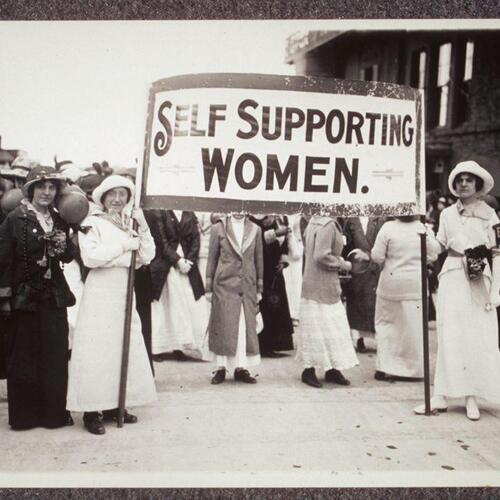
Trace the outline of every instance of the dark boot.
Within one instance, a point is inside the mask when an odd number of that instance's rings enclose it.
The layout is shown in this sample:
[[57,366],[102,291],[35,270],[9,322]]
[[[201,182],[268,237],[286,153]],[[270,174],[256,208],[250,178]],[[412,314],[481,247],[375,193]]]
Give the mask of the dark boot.
[[105,429],[100,414],[97,412],[85,412],[83,418],[84,425],[87,430],[92,434],[101,435],[105,434]]
[[344,377],[344,376],[341,372],[333,368],[325,372],[325,381],[328,382],[335,383],[341,385],[347,386],[350,385],[350,381]]
[[[110,410],[103,410],[103,421],[109,421],[118,422],[118,413],[119,413],[118,409],[114,409]],[[137,423],[138,419],[135,415],[131,414],[125,409],[124,412],[123,422],[126,424],[130,424]]]
[[357,341],[356,351],[359,353],[367,353],[368,351],[364,343],[364,340],[361,336]]
[[246,383],[254,384],[258,382],[256,378],[251,376],[248,370],[241,368],[236,368],[234,372],[234,378],[236,381],[240,381]]
[[310,367],[303,370],[301,378],[303,383],[304,382],[306,384],[316,388],[320,388],[323,386],[322,385],[319,381],[316,376],[314,367]]
[[214,375],[211,380],[211,384],[217,385],[223,383],[225,380],[225,376],[226,372],[225,368],[217,369],[214,373]]

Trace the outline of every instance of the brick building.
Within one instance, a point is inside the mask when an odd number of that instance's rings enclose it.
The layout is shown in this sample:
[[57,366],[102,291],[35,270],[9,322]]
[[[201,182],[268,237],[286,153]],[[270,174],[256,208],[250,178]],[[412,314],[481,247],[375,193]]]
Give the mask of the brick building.
[[286,60],[287,64],[294,64],[297,75],[313,75],[355,80],[366,80],[396,83],[424,89],[426,100],[425,110],[426,126],[426,181],[428,190],[439,189],[447,193],[447,173],[457,162],[467,159],[474,159],[491,172],[495,179],[495,195],[500,196],[500,60],[495,51],[496,44],[500,44],[500,30],[462,31],[378,31],[316,31],[294,34],[288,38]]

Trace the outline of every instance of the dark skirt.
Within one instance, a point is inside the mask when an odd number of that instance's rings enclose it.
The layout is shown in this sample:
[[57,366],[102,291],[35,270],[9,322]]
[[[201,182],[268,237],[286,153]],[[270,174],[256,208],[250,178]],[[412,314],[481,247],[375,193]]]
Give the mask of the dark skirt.
[[46,301],[39,304],[39,310],[35,312],[17,311],[13,313],[11,327],[9,334],[7,368],[7,380],[9,423],[13,429],[26,429],[40,426],[50,428],[60,427],[66,425],[69,414],[66,409],[66,400],[68,369],[68,328],[66,308],[57,308]]
[[152,318],[151,314],[152,292],[152,280],[149,266],[143,266],[135,271],[135,287],[136,309],[139,315],[141,322],[142,333],[151,368],[154,376],[154,369],[152,357]]
[[286,291],[284,278],[282,273],[278,273],[271,283],[264,286],[263,297],[259,305],[264,327],[259,336],[260,353],[265,353],[271,351],[284,351],[293,350],[293,324],[290,314]]
[[358,330],[373,332],[375,331],[374,319],[375,317],[376,293],[376,289],[378,281],[378,274],[370,271],[361,275],[353,275],[350,281],[345,284],[344,289],[344,293],[346,300],[346,311],[350,328]]

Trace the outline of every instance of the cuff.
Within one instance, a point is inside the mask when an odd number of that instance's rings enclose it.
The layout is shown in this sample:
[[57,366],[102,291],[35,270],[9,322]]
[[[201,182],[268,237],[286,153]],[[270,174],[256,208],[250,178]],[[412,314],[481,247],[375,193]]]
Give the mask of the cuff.
[[207,278],[206,281],[205,288],[205,292],[207,293],[211,293],[212,291],[212,283],[213,283],[211,278]]
[[264,286],[263,279],[258,279],[257,282],[257,293],[263,293]]

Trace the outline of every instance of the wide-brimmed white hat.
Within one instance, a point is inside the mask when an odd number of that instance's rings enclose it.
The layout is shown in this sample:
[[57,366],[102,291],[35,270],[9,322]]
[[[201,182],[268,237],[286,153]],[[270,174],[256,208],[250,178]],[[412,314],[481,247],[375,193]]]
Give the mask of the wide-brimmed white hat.
[[475,175],[483,180],[483,188],[477,191],[477,195],[483,195],[488,193],[494,187],[494,180],[490,173],[476,162],[472,160],[469,160],[458,163],[450,173],[448,180],[448,186],[452,194],[458,197],[459,195],[453,185],[455,178],[462,173],[469,173]]
[[105,193],[112,189],[123,187],[129,190],[131,194],[131,199],[133,196],[135,191],[135,187],[131,180],[125,177],[118,175],[110,175],[103,180],[95,189],[92,194],[92,200],[102,208],[103,206],[102,199]]

